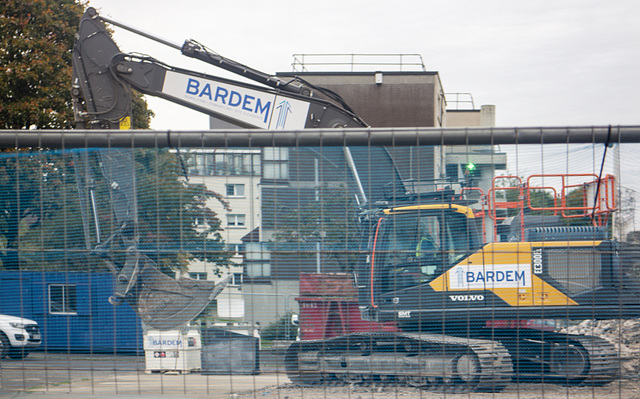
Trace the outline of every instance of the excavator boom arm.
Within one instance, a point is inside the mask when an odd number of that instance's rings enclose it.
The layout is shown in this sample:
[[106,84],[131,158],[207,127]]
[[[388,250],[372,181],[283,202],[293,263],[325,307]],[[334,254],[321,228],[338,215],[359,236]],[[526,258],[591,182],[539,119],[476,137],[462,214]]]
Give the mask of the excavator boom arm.
[[73,55],[74,82],[72,91],[76,113],[76,123],[81,126],[96,125],[115,128],[130,114],[130,89],[134,88],[143,93],[163,98],[245,128],[282,129],[294,130],[306,128],[367,127],[365,123],[339,99],[333,101],[310,97],[311,89],[293,81],[286,81],[276,76],[264,73],[216,54],[193,40],[187,40],[181,48],[183,54],[222,68],[270,87],[256,86],[169,66],[151,57],[122,53],[102,23],[102,19],[175,48],[176,45],[111,20],[99,17],[93,8],[89,8],[81,20]]

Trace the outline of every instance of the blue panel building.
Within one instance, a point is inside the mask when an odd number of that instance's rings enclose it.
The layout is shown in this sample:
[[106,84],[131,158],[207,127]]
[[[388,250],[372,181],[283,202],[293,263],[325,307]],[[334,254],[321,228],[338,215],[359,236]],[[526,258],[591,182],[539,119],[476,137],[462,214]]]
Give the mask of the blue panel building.
[[28,318],[39,322],[43,338],[40,350],[86,352],[123,353],[142,352],[142,329],[140,320],[128,303],[113,307],[107,299],[114,293],[113,275],[106,273],[14,271],[1,271],[0,276],[0,314],[4,314]]

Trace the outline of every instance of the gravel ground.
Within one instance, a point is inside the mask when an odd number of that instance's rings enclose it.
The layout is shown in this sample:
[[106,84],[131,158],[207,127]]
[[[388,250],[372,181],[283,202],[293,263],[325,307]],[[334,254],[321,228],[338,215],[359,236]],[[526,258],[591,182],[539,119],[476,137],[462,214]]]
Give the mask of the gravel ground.
[[295,386],[290,384],[268,387],[254,391],[241,394],[233,394],[230,398],[237,399],[259,398],[298,399],[334,399],[338,398],[359,399],[423,398],[428,399],[457,398],[465,398],[482,399],[486,398],[509,399],[513,398],[524,399],[557,398],[585,399],[589,398],[606,399],[640,399],[640,383],[628,381],[624,382],[618,381],[602,387],[567,387],[551,384],[511,384],[500,393],[470,393],[460,394],[425,391],[413,388],[390,386],[375,386],[371,387],[353,386],[339,386],[317,387],[312,388]]

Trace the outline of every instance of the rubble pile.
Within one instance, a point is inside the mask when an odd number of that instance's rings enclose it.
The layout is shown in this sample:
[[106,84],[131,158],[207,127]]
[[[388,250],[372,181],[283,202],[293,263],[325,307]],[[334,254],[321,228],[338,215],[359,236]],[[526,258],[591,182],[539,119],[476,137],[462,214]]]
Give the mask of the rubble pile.
[[585,320],[578,324],[564,328],[559,332],[571,334],[589,335],[601,337],[613,343],[619,351],[621,361],[621,372],[623,377],[628,377],[637,378],[640,371],[640,319],[630,319],[628,320]]

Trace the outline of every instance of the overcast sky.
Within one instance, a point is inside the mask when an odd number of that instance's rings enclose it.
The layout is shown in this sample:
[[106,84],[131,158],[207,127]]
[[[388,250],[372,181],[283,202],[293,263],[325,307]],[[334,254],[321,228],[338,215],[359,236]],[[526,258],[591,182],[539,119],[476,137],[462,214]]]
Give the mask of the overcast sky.
[[[103,15],[180,44],[186,39],[195,39],[222,55],[268,73],[291,71],[292,55],[298,53],[416,53],[422,55],[427,70],[439,72],[445,92],[471,92],[477,106],[489,103],[497,106],[497,126],[523,126],[640,124],[640,2],[635,0],[597,1],[592,0],[536,1],[491,0],[477,1],[452,1],[408,0],[391,2],[377,1],[265,1],[157,0],[150,2],[135,0],[91,0],[90,5],[96,7]],[[172,65],[227,77],[231,75],[204,63],[186,58],[177,51],[116,29],[115,37],[122,51],[146,53]],[[159,99],[149,98],[150,105],[157,115],[151,126],[156,129],[208,129],[208,117]]]

